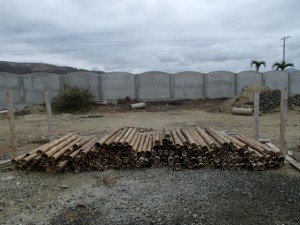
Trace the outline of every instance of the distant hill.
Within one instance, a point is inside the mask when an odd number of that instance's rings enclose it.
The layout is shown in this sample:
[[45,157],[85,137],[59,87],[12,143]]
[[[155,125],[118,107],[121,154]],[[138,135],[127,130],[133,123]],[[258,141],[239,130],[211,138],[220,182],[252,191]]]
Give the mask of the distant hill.
[[40,63],[20,63],[12,62],[0,61],[0,72],[7,72],[17,74],[28,74],[38,72],[43,72],[61,74],[65,74],[73,72],[77,72],[81,71],[99,73],[97,74],[102,74],[105,72],[101,71],[92,71],[65,66],[58,66],[50,64]]

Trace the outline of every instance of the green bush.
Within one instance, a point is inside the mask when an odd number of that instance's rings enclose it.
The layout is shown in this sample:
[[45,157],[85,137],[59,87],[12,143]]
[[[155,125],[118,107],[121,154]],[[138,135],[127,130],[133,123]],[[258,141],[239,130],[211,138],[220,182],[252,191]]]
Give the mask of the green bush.
[[77,87],[65,87],[63,93],[62,93],[52,100],[52,107],[54,111],[63,112],[68,112],[81,111],[86,112],[84,111],[89,111],[95,103],[95,97],[89,90],[85,89],[81,89]]

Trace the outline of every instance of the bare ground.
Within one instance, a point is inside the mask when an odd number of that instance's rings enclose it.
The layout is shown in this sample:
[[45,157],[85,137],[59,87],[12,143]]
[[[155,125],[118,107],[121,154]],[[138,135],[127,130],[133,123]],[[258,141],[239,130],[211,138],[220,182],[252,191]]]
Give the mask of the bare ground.
[[[157,168],[123,171],[92,172],[79,174],[68,173],[50,174],[39,172],[28,173],[21,171],[2,172],[1,176],[0,197],[0,224],[182,224],[300,224],[300,173],[288,165],[279,170],[270,170],[261,172],[247,171],[199,170],[172,171],[165,168]],[[167,103],[149,103],[147,109],[139,110],[130,110],[128,106],[100,106],[91,112],[84,114],[54,114],[56,135],[60,136],[69,132],[77,132],[83,135],[89,135],[94,134],[100,137],[105,133],[118,126],[135,126],[147,129],[160,129],[164,125],[171,127],[193,127],[197,125],[204,127],[213,127],[218,130],[227,130],[253,136],[253,117],[205,112],[221,101],[194,101],[175,106]],[[37,110],[36,112],[18,116],[16,121],[19,151],[25,151],[38,146],[47,140],[46,114]],[[277,146],[279,139],[279,113],[261,116],[260,131],[261,137],[270,138]],[[300,144],[300,113],[299,108],[289,112],[288,129],[288,147]],[[0,119],[0,148],[3,155],[9,155],[9,132],[7,119],[2,115]]]

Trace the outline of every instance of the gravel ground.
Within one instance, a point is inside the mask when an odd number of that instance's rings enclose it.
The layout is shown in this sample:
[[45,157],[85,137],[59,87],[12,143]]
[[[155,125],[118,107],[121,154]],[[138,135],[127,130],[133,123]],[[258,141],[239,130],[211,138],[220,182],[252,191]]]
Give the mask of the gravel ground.
[[39,172],[26,173],[21,171],[6,172],[1,174],[0,203],[0,224],[49,224],[53,225],[82,224],[169,224],[256,224],[300,224],[300,173],[288,165],[278,170],[270,170],[258,172],[252,171],[195,170],[172,171],[166,168],[151,168],[127,171],[119,171],[111,170],[104,172],[91,172],[74,175],[73,173],[50,174]]

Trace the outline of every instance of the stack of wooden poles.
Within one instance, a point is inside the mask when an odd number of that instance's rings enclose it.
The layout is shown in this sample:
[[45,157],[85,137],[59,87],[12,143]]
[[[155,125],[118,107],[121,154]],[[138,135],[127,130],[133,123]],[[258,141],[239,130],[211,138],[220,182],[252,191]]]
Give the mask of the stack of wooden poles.
[[18,157],[13,160],[17,169],[55,171],[72,171],[76,172],[96,170],[101,171],[109,169],[126,169],[144,167],[154,167],[167,166],[175,170],[180,170],[184,168],[195,169],[207,169],[222,168],[226,170],[239,170],[243,168],[257,170],[264,170],[267,168],[281,168],[284,164],[284,158],[277,149],[273,149],[251,138],[241,135],[232,136],[218,132],[211,128],[180,129],[178,128],[172,130],[165,127],[161,132],[141,132],[137,127],[128,127],[124,128],[118,128],[107,134],[99,140],[95,137],[82,137],[76,134],[70,133],[62,137]]

